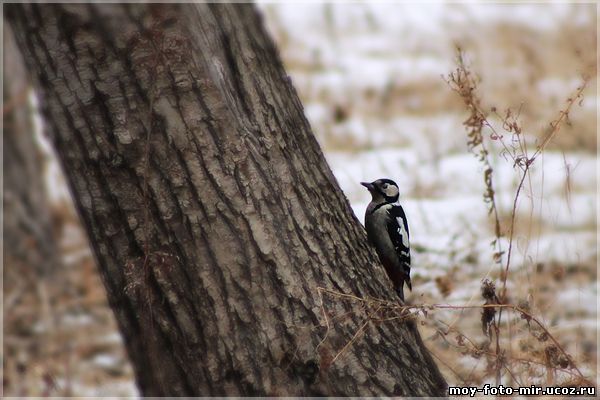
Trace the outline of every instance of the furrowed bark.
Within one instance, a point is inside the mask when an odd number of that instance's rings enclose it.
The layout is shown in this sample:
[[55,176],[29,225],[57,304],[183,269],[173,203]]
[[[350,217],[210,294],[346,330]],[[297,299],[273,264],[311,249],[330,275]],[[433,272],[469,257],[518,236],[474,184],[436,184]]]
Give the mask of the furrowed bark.
[[[106,289],[135,369],[140,390],[146,396],[175,395],[445,395],[445,382],[421,341],[414,322],[367,322],[364,333],[331,364],[331,357],[346,345],[366,321],[368,311],[339,298],[327,298],[322,308],[319,287],[363,297],[394,299],[393,290],[367,241],[366,236],[334,178],[304,116],[302,106],[254,7],[246,4],[61,5],[15,4],[6,6],[6,14],[15,31],[42,98],[48,133],[58,152],[80,215],[89,235]],[[323,307],[330,313],[348,313],[348,319],[326,331]]]

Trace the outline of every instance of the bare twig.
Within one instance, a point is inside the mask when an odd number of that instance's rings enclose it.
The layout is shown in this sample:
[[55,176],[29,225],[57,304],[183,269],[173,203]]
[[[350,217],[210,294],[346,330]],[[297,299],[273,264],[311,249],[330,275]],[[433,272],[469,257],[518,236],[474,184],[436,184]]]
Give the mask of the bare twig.
[[[466,66],[461,49],[457,47],[457,68],[445,78],[450,88],[460,95],[470,115],[464,122],[467,132],[469,148],[475,153],[485,169],[484,174],[486,189],[484,199],[488,206],[489,213],[494,213],[495,225],[495,240],[491,243],[498,246],[498,252],[494,254],[494,261],[500,263],[502,271],[501,276],[502,286],[499,297],[502,303],[506,301],[506,288],[513,249],[517,207],[524,183],[529,174],[530,168],[533,163],[559,131],[563,123],[568,120],[569,113],[576,101],[580,103],[583,99],[583,92],[588,83],[589,77],[583,77],[583,82],[577,89],[575,94],[567,99],[567,105],[565,109],[560,111],[558,117],[550,123],[550,130],[544,137],[541,143],[530,158],[528,154],[526,141],[522,136],[523,130],[518,121],[523,105],[522,103],[515,115],[509,108],[504,117],[500,116],[494,107],[492,111],[502,122],[502,127],[518,144],[518,148],[513,144],[510,149],[503,139],[503,135],[499,134],[487,118],[487,114],[481,109],[481,100],[476,93],[478,81]],[[500,238],[502,234],[496,206],[495,193],[492,182],[492,175],[493,171],[489,159],[489,155],[482,132],[487,127],[490,131],[489,140],[499,141],[503,148],[503,153],[509,155],[512,159],[514,167],[518,167],[521,173],[520,179],[514,196],[511,214],[510,231],[506,262],[503,269],[501,257],[503,253],[500,247]],[[503,352],[500,345],[500,330],[503,308],[500,308],[497,317],[492,324],[496,337],[496,354],[497,358],[496,373],[496,382],[500,384],[500,374]]]

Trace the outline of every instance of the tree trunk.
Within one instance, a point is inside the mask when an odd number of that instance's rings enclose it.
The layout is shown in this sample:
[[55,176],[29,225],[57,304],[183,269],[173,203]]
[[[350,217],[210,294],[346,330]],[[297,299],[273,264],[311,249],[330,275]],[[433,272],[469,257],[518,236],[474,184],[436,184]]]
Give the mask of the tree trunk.
[[[80,5],[11,4],[5,8],[36,81],[44,107],[48,131],[60,157],[79,212],[90,237],[107,292],[135,369],[138,385],[143,395],[357,395],[445,395],[445,382],[422,342],[413,320],[380,321],[393,310],[374,301],[367,302],[323,292],[322,288],[363,298],[394,299],[393,291],[361,227],[333,176],[303,114],[302,106],[253,5],[192,4]],[[346,312],[346,318],[332,319]]]
[[[27,387],[21,379],[27,366],[40,355],[55,350],[47,339],[55,326],[51,310],[51,300],[47,289],[57,271],[62,267],[50,202],[44,181],[44,158],[35,140],[34,113],[29,103],[30,86],[22,60],[10,28],[6,26],[3,33],[3,138],[2,142],[3,188],[2,196],[3,208],[2,222],[3,236],[3,320],[5,324],[3,350],[4,388],[19,396],[28,394]],[[33,313],[22,311],[27,307],[30,294],[34,294]],[[30,336],[41,346],[24,346]],[[43,333],[34,329],[35,324]]]
[[30,89],[22,61],[10,29],[4,29],[4,47],[3,74],[4,78],[3,97],[4,101],[3,116],[3,163],[4,189],[2,194],[4,211],[3,227],[4,237],[3,255],[11,274],[40,276],[49,275],[59,262],[58,252],[53,233],[50,205],[43,178],[44,166],[43,156],[35,142],[34,133],[33,113],[28,101],[28,95]]

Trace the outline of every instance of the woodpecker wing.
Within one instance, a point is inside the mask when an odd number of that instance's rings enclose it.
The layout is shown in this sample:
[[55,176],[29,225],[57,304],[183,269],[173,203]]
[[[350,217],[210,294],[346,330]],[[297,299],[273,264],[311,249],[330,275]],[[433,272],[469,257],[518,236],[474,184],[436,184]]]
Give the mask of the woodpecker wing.
[[399,203],[394,203],[388,210],[390,217],[388,220],[387,228],[389,236],[392,241],[406,277],[406,283],[411,290],[410,273],[411,258],[410,253],[409,228],[406,216],[402,207]]

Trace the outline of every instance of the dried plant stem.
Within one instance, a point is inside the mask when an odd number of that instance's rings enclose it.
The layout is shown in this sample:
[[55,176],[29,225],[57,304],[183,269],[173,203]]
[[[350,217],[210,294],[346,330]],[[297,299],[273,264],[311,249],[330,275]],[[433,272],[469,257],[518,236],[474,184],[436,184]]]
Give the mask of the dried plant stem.
[[[575,372],[570,371],[569,369],[553,367],[553,368],[575,376],[587,384],[593,384],[590,380],[586,378],[565,349],[540,320],[529,311],[517,305],[498,302],[480,305],[422,304],[410,305],[400,304],[396,302],[373,298],[363,298],[353,295],[342,293],[329,289],[318,287],[321,308],[325,321],[326,331],[325,335],[317,347],[323,346],[333,328],[332,322],[338,318],[328,316],[323,298],[325,294],[338,299],[349,300],[361,305],[360,312],[365,312],[365,307],[374,311],[369,312],[365,320],[358,328],[351,338],[336,354],[331,360],[331,364],[343,355],[345,351],[359,339],[370,322],[384,323],[402,320],[415,316],[420,313],[427,317],[429,312],[435,310],[495,309],[512,311],[528,322],[528,326],[532,322],[540,329],[544,336],[549,339],[569,363],[569,365]],[[496,361],[497,368],[504,370],[518,383],[518,379],[507,365],[512,361],[517,361],[523,363],[533,363],[539,365],[548,365],[536,360],[511,357],[506,359],[503,352],[498,350],[498,344],[494,352],[485,351],[467,336],[442,321],[438,321],[449,327],[445,333],[438,330],[438,334],[447,341],[445,337],[449,331],[453,330],[462,338],[469,342],[471,346],[477,353],[500,358],[501,362]],[[387,318],[374,318],[379,312],[393,312],[397,314]],[[452,371],[456,376],[461,377],[456,371]]]
[[[458,309],[489,308],[509,309],[521,314],[521,315],[526,317],[526,319],[535,322],[537,326],[541,329],[556,346],[565,357],[570,360],[571,358],[564,348],[560,344],[548,330],[542,322],[536,317],[527,311],[518,306],[511,304],[495,304],[473,305],[463,305],[465,306],[457,305],[434,304],[432,305],[425,305],[421,306],[433,309]],[[581,378],[585,379],[584,375],[574,363],[572,363],[573,368],[576,370]],[[408,306],[408,308],[418,308],[419,306]]]
[[531,157],[530,160],[532,163],[540,153],[541,154],[548,144],[559,131],[562,125],[568,118],[570,111],[577,100],[581,104],[583,97],[583,92],[587,86],[590,78],[587,76],[582,76],[582,83],[576,90],[575,95],[567,99],[567,107],[559,112],[559,116],[557,119],[550,123],[551,129],[549,133],[545,136],[542,142]]
[[[584,76],[582,84],[578,87],[574,96],[570,97],[567,101],[567,107],[559,112],[558,118],[550,124],[552,129],[545,137],[532,156],[528,159],[526,153],[520,158],[516,159],[524,162],[517,162],[518,166],[522,164],[522,175],[515,193],[511,214],[511,218],[510,233],[506,263],[504,272],[501,276],[502,284],[502,288],[500,294],[500,298],[504,301],[506,297],[506,285],[508,277],[514,240],[514,230],[519,197],[531,166],[534,162],[537,156],[542,153],[545,148],[550,141],[558,132],[563,123],[568,117],[573,105],[577,99],[582,99],[583,92],[588,82],[588,78]],[[502,314],[502,308],[499,309],[498,316],[498,326],[500,325]],[[498,329],[496,329],[497,339],[498,346],[499,346]],[[519,143],[523,140],[518,135]],[[560,346],[556,341],[555,345]]]
[[378,307],[375,311],[367,316],[366,320],[359,328],[353,336],[350,341],[346,343],[342,349],[334,356],[331,362],[332,364],[356,341],[365,330],[368,325],[372,320],[372,316],[376,314],[376,313],[380,311],[381,307]]
[[[469,116],[463,123],[467,131],[469,149],[475,154],[484,167],[484,180],[486,188],[484,195],[484,202],[488,204],[488,213],[494,214],[495,230],[495,238],[492,242],[493,247],[498,247],[493,259],[502,266],[502,252],[501,241],[502,233],[493,182],[493,169],[489,158],[489,154],[483,134],[484,127],[488,127],[492,133],[491,138],[498,139],[502,138],[488,120],[486,115],[480,107],[481,101],[476,92],[478,81],[466,66],[462,52],[458,47],[457,52],[457,67],[455,71],[449,74],[446,81],[453,91],[459,94],[469,112]],[[496,368],[496,385],[500,384],[501,371],[502,367],[502,351],[500,343],[500,316],[493,324],[496,340],[497,363]],[[514,159],[514,165],[519,165],[513,155],[504,142],[500,140],[506,151]]]
[[[492,243],[498,246],[498,252],[494,254],[494,260],[501,265],[501,277],[502,285],[498,303],[503,303],[507,300],[506,289],[513,250],[516,216],[519,198],[522,193],[524,182],[529,175],[530,167],[559,131],[564,122],[568,120],[569,113],[577,100],[580,104],[583,98],[583,92],[588,83],[589,77],[584,76],[582,84],[578,87],[574,95],[567,100],[567,106],[559,112],[558,118],[550,123],[551,128],[530,158],[528,154],[526,141],[522,136],[522,128],[518,121],[523,105],[519,109],[515,116],[508,108],[505,118],[498,115],[494,107],[491,112],[496,114],[502,122],[503,129],[517,140],[519,146],[512,145],[512,152],[503,139],[503,135],[499,134],[488,119],[487,114],[481,109],[481,101],[476,92],[478,81],[466,66],[461,49],[457,47],[457,68],[444,79],[452,90],[459,94],[469,113],[469,117],[462,123],[466,126],[469,147],[478,157],[485,169],[484,176],[486,187],[483,200],[488,204],[488,211],[494,214],[495,224],[495,239]],[[506,262],[503,269],[501,257],[503,253],[500,246],[500,239],[502,235],[498,214],[492,180],[493,169],[489,160],[489,154],[482,131],[485,126],[491,131],[489,139],[500,142],[503,148],[503,153],[508,155],[512,158],[513,166],[520,168],[521,174],[513,200]],[[500,384],[500,375],[504,354],[501,348],[500,331],[503,307],[500,307],[497,316],[493,314],[493,322],[489,324],[494,330],[496,337],[496,383]]]
[[570,97],[567,101],[567,107],[559,112],[558,118],[550,124],[552,128],[550,132],[545,137],[532,156],[528,158],[524,157],[522,162],[517,162],[520,166],[522,163],[523,172],[515,194],[511,216],[511,223],[509,245],[507,256],[507,261],[503,277],[503,286],[501,296],[505,296],[506,282],[509,270],[513,244],[513,237],[518,200],[525,180],[531,167],[537,156],[541,154],[550,141],[558,132],[563,123],[567,118],[576,100],[582,99],[583,92],[588,83],[588,78],[584,76],[582,84],[578,87],[574,96]]

